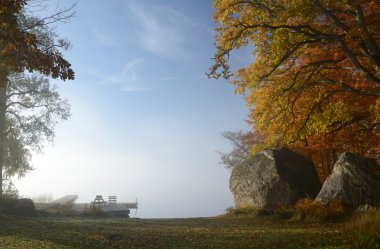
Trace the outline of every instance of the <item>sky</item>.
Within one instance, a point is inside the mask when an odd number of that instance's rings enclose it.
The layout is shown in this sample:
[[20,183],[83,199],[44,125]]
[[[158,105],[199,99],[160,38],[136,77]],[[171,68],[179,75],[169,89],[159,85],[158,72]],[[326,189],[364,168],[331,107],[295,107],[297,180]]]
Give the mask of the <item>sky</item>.
[[[58,85],[60,94],[70,102],[72,118],[57,125],[54,143],[45,145],[43,153],[34,155],[32,163],[35,169],[14,183],[22,196],[33,198],[43,195],[57,198],[69,194],[79,195],[77,202],[92,202],[96,195],[117,195],[120,202],[133,202],[137,199],[139,206],[137,214],[132,210],[132,216],[144,218],[201,217],[219,215],[234,204],[228,185],[230,172],[221,165],[217,151],[228,152],[232,146],[219,134],[224,131],[249,130],[246,120],[249,112],[242,96],[233,94],[233,87],[225,80],[211,80],[205,75],[212,64],[215,24],[212,20],[213,11],[212,0],[111,0],[79,0],[75,6],[76,14],[69,22],[56,24],[57,32],[72,43],[72,48],[64,53],[64,57],[72,64],[76,77],[74,81],[50,81]],[[243,49],[231,55],[232,69],[247,65],[252,59],[249,49]],[[52,0],[44,13],[54,12],[58,4]],[[65,0],[60,3],[59,8],[69,7],[75,1]]]

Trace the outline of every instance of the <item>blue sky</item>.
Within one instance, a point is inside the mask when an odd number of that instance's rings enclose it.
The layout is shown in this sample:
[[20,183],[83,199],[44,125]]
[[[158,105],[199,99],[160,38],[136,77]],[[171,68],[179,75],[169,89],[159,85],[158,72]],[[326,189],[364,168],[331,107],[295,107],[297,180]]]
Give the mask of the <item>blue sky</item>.
[[[34,155],[33,164],[36,169],[15,183],[22,195],[32,197],[48,193],[57,198],[62,195],[77,193],[79,197],[78,202],[91,202],[97,194],[118,196],[120,201],[139,201],[138,217],[185,217],[218,215],[234,204],[228,187],[229,173],[219,162],[217,151],[230,151],[230,144],[219,135],[224,131],[249,130],[245,120],[249,112],[242,97],[233,93],[233,87],[224,80],[209,80],[205,74],[212,63],[214,30],[212,0],[181,1],[175,0],[112,0],[80,0],[76,7],[76,16],[68,23],[57,25],[57,31],[74,45],[64,56],[71,62],[76,73],[76,80],[58,83],[61,94],[71,102],[72,119],[57,125],[55,144],[45,145],[44,154]],[[246,65],[252,58],[248,50],[244,49],[230,57],[234,68]],[[61,1],[62,7],[69,6],[71,1]]]

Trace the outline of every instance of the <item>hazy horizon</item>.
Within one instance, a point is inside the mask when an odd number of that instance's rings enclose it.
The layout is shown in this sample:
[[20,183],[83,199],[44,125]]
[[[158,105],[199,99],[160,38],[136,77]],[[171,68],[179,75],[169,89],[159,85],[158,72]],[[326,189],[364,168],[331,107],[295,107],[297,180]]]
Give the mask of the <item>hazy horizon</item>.
[[[183,1],[167,0],[129,1],[117,0],[110,2],[96,0],[91,2],[82,0],[76,6],[77,15],[68,22],[57,25],[57,32],[72,43],[73,47],[63,54],[73,66],[77,78],[73,81],[57,82],[62,97],[67,98],[71,105],[72,118],[57,125],[54,144],[46,144],[42,154],[33,155],[34,170],[15,182],[21,196],[32,198],[41,195],[50,195],[56,199],[68,194],[78,194],[78,202],[90,202],[98,195],[117,195],[119,201],[133,202],[138,198],[139,206],[137,217],[146,218],[188,217],[212,216],[223,213],[226,208],[233,206],[232,196],[228,188],[230,172],[221,165],[217,151],[230,151],[230,144],[219,133],[250,129],[244,121],[249,113],[243,98],[233,93],[233,87],[224,80],[211,80],[204,75],[212,64],[214,35],[212,0]],[[247,49],[243,49],[231,56],[232,66],[236,68],[249,63],[253,59]],[[70,0],[60,4],[67,7],[76,2]]]

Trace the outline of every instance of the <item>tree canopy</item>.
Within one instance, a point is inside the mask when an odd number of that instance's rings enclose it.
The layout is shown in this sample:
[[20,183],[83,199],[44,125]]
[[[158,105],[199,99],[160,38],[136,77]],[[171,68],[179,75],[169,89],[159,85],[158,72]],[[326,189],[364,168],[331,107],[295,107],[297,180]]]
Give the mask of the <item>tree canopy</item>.
[[[11,72],[23,72],[26,70],[30,72],[37,71],[45,75],[65,80],[74,78],[74,72],[71,68],[71,64],[63,58],[59,48],[66,46],[62,40],[55,43],[54,38],[51,33],[47,32],[49,24],[71,16],[64,14],[67,10],[45,18],[39,18],[31,16],[26,13],[25,7],[29,1],[25,0],[1,0],[0,5],[0,73],[5,78]],[[3,78],[0,83],[4,85]]]
[[32,74],[18,73],[10,76],[7,92],[6,111],[6,116],[4,148],[4,158],[3,165],[4,175],[6,178],[14,175],[22,176],[33,168],[30,164],[31,155],[31,151],[40,152],[45,141],[52,141],[55,133],[54,130],[55,126],[59,120],[67,120],[70,115],[70,107],[68,101],[61,98],[55,85],[50,83],[48,79],[39,74]]
[[[380,47],[380,2],[372,0],[299,0],[292,1],[254,0],[214,0],[214,20],[219,23],[215,45],[217,49],[213,65],[210,69],[209,76],[229,78],[236,87],[236,92],[247,96],[247,104],[251,109],[250,120],[254,128],[265,137],[265,145],[253,146],[252,153],[265,147],[286,146],[292,147],[319,160],[327,156],[333,160],[337,153],[348,150],[379,159],[380,147]],[[255,61],[233,74],[230,70],[228,62],[230,52],[251,43],[255,46],[253,52]]]
[[69,19],[73,14],[72,7],[43,18],[35,16],[32,11],[27,11],[28,4],[33,0],[1,0],[0,5],[0,198],[2,194],[2,186],[3,176],[7,177],[17,174],[21,176],[31,169],[29,162],[31,157],[30,150],[41,148],[41,142],[54,136],[54,128],[57,119],[66,119],[69,114],[68,104],[61,99],[55,88],[50,86],[47,77],[58,78],[64,80],[74,80],[74,73],[69,62],[63,56],[61,51],[67,49],[70,43],[63,39],[58,39],[58,36],[49,25],[53,23]]

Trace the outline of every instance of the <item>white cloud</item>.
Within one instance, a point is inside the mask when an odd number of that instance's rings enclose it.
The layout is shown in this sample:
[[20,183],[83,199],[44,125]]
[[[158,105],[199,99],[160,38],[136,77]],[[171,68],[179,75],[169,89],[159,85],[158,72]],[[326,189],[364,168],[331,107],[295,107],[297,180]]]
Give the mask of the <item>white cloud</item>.
[[137,1],[130,1],[127,8],[138,18],[136,23],[140,25],[141,29],[138,34],[139,43],[146,49],[155,54],[161,57],[177,60],[186,60],[191,54],[186,48],[189,39],[188,30],[197,26],[197,24],[183,14],[169,6],[162,5],[153,7],[149,6],[145,6],[143,7],[137,4]]
[[99,72],[99,70],[90,70],[89,73],[95,77],[100,78],[100,83],[105,84],[112,84],[118,86],[121,90],[129,92],[138,91],[143,91],[148,90],[142,83],[137,73],[138,69],[144,62],[144,58],[137,58],[125,64],[118,72],[111,74],[111,75]]

